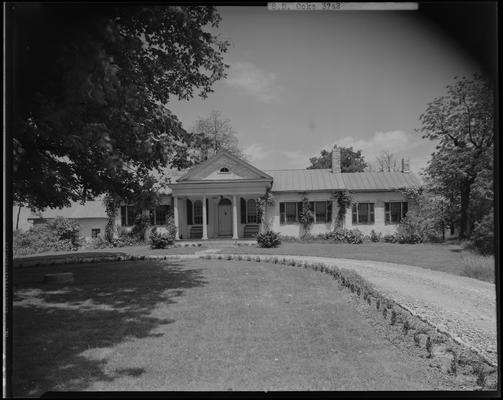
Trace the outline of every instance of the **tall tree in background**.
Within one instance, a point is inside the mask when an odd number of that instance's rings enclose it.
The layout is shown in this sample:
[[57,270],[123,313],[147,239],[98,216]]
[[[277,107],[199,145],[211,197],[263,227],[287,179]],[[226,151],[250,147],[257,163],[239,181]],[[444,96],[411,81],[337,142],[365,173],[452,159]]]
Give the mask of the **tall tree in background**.
[[224,149],[241,158],[246,158],[238,146],[238,140],[228,118],[222,118],[220,111],[214,111],[207,117],[199,117],[191,131],[192,146],[191,147],[191,158],[194,164],[200,162],[210,157],[219,151]]
[[392,153],[388,151],[383,151],[380,155],[376,157],[376,164],[378,172],[397,172],[401,170],[401,166],[399,161],[397,157]]
[[[340,147],[341,151],[341,172],[363,172],[367,166],[367,164],[364,159],[363,155],[361,154],[361,150],[353,151],[353,147]],[[309,160],[311,164],[307,169],[324,169],[332,167],[332,151],[328,151],[324,149],[321,152],[319,157],[313,157]]]
[[420,131],[424,138],[440,141],[425,171],[426,177],[431,183],[436,191],[459,201],[459,238],[469,237],[474,223],[492,212],[494,201],[493,178],[494,138],[494,111],[493,92],[489,81],[480,75],[474,75],[473,79],[455,78],[455,83],[447,87],[447,94],[429,103],[425,112],[419,117],[422,124]]
[[213,7],[154,6],[104,4],[16,4],[7,5],[12,26],[13,57],[12,80],[15,88],[13,102],[13,186],[14,202],[36,209],[67,206],[73,201],[85,201],[105,192],[128,199],[152,186],[152,170],[168,167],[183,168],[190,136],[166,106],[171,98],[190,99],[196,94],[204,98],[212,91],[212,83],[226,76],[223,55],[229,45],[206,29],[217,27],[221,18]]

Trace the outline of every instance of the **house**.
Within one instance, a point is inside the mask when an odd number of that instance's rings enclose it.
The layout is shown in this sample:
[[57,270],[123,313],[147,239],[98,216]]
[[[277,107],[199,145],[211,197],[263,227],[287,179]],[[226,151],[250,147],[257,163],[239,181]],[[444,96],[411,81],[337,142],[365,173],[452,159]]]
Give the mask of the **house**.
[[[409,170],[408,160],[402,160],[402,172],[376,172],[342,173],[340,165],[341,156],[339,148],[335,147],[332,153],[332,169],[314,169],[262,170],[224,150],[193,168],[170,185],[171,192],[161,197],[161,203],[154,209],[141,211],[149,216],[153,225],[165,225],[167,216],[173,214],[177,229],[177,239],[247,238],[255,236],[262,227],[257,211],[257,199],[270,190],[275,205],[267,207],[264,220],[269,228],[283,235],[300,236],[304,229],[298,221],[303,199],[307,200],[315,220],[310,228],[311,235],[332,231],[338,224],[350,229],[357,228],[367,235],[373,230],[385,234],[394,232],[401,218],[413,207],[402,193],[402,189],[418,187],[421,181]],[[139,210],[132,204],[123,204],[117,212],[116,224],[129,230],[134,223],[134,219]],[[337,220],[339,212],[337,196],[339,192],[349,193],[351,201],[340,221]],[[96,221],[96,228],[103,232],[107,220]],[[79,214],[73,214],[73,218],[79,218]]]

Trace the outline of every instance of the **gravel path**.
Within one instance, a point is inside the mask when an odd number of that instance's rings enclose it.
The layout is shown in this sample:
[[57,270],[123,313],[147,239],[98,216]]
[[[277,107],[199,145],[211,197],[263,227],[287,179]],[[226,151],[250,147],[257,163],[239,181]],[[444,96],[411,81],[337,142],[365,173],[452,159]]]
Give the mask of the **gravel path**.
[[395,301],[423,319],[480,354],[493,365],[497,366],[497,348],[496,289],[494,284],[474,279],[408,265],[373,261],[367,261],[348,259],[304,256],[276,255],[274,257],[303,260],[313,262],[319,262],[353,270],[374,285],[376,289],[389,298]]

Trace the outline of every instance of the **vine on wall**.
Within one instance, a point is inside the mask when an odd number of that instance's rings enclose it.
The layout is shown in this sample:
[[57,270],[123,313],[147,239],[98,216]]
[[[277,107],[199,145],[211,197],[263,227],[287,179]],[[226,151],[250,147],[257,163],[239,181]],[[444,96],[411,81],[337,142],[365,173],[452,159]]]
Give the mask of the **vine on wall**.
[[105,241],[112,242],[114,234],[115,226],[115,222],[116,214],[119,203],[118,199],[108,193],[103,200],[107,217],[107,221],[105,229]]
[[267,211],[267,207],[271,207],[275,205],[275,201],[273,196],[269,188],[267,188],[266,193],[258,198],[256,202],[257,212],[257,217],[260,222],[265,230],[269,230],[269,225],[266,219]]
[[314,215],[313,213],[309,207],[309,200],[305,196],[302,201],[302,207],[301,212],[299,216],[299,222],[302,224],[303,228],[302,238],[303,238],[308,235],[312,224],[313,224],[314,220]]
[[334,193],[334,196],[337,202],[338,206],[338,210],[336,224],[336,228],[342,227],[346,213],[347,208],[351,205],[352,199],[348,191],[339,191]]

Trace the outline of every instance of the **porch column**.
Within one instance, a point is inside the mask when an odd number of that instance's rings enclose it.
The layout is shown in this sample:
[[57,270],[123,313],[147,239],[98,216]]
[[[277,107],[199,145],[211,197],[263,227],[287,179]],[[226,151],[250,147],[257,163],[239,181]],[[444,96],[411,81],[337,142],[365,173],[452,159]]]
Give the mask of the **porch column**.
[[179,240],[179,224],[178,205],[178,197],[174,196],[173,199],[173,206],[174,218],[174,222],[176,229],[176,233],[175,240]]
[[207,218],[206,199],[206,195],[203,196],[202,205],[202,230],[203,228],[202,238],[203,240],[207,240],[208,239],[207,232]]
[[233,195],[233,210],[232,208],[233,216],[232,222],[233,230],[233,235],[232,239],[238,239],[237,219],[237,196],[235,195]]

